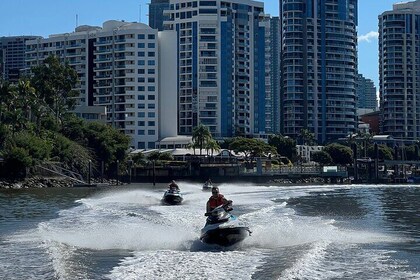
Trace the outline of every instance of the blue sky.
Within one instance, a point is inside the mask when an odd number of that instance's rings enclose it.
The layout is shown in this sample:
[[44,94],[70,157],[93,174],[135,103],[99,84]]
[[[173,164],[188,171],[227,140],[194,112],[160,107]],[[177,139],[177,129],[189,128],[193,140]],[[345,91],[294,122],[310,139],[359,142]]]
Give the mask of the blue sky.
[[[33,35],[38,35],[46,37],[51,34],[64,33],[73,31],[76,24],[76,15],[78,15],[78,21],[79,25],[96,25],[100,26],[105,20],[113,19],[131,21],[141,21],[147,23],[148,4],[149,0],[28,0],[0,0],[0,36]],[[377,41],[378,15],[387,10],[392,10],[392,3],[401,2],[398,0],[359,0],[359,24],[358,28],[359,44],[359,73],[361,73],[366,77],[372,79],[378,86],[378,46]],[[265,12],[275,16],[279,15],[278,6],[278,0],[265,0]]]

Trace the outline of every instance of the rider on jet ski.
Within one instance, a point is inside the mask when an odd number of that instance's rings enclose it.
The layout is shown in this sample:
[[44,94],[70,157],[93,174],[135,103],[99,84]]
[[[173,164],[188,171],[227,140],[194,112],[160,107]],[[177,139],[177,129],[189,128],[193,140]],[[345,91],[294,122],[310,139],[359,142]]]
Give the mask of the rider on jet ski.
[[219,206],[224,205],[231,205],[232,203],[232,201],[231,200],[227,200],[223,195],[219,193],[219,188],[215,186],[213,186],[212,189],[212,195],[209,199],[207,203],[206,208],[207,213],[211,212],[214,209]]

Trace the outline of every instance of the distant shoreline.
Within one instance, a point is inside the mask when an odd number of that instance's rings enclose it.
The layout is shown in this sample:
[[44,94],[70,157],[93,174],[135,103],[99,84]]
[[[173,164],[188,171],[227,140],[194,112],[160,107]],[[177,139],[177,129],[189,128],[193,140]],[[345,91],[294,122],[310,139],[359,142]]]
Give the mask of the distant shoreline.
[[[322,178],[315,177],[311,178],[289,179],[284,178],[260,177],[256,178],[248,177],[225,177],[211,178],[215,184],[228,183],[242,183],[272,184],[288,186],[305,185],[328,185],[343,184],[347,185],[356,184],[363,184],[370,185],[375,184],[392,185],[396,184],[401,185],[410,184],[408,183],[386,182],[369,183],[365,182],[356,182],[348,180],[344,180],[344,182],[327,182]],[[84,186],[89,187],[89,185],[78,184],[68,178],[58,177],[49,177],[36,176],[19,180],[17,179],[0,179],[0,190],[38,189],[59,188],[76,188],[79,186]],[[106,180],[101,184],[98,179],[93,181],[91,186],[112,186],[120,186],[129,184],[154,183],[150,180],[132,181],[131,183],[125,182],[124,183],[120,182],[117,185],[115,180]],[[205,183],[201,178],[170,178],[180,181],[184,181],[200,183]],[[168,178],[156,178],[156,184],[165,184],[168,182]]]

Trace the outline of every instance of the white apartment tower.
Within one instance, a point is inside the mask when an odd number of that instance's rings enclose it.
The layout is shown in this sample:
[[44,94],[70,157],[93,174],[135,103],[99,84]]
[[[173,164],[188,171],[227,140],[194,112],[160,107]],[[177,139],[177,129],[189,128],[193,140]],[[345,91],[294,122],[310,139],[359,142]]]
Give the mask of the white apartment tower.
[[159,32],[142,23],[132,23],[111,20],[104,23],[102,27],[83,26],[76,28],[75,32],[57,35],[53,35],[46,39],[39,39],[27,42],[27,68],[40,64],[48,55],[55,55],[66,61],[77,71],[80,81],[78,88],[81,92],[77,103],[84,110],[96,107],[106,108],[106,122],[132,138],[132,147],[142,149],[154,148],[156,142],[163,138],[177,135],[176,100],[176,51],[173,47],[176,43],[176,33],[172,31]]
[[195,127],[200,124],[206,125],[214,137],[231,137],[235,135],[253,135],[265,132],[265,82],[264,78],[265,68],[264,58],[265,41],[263,3],[249,0],[219,0],[209,1],[187,0],[170,0],[170,9],[164,12],[170,19],[165,22],[166,29],[177,31],[178,62],[179,122],[179,134],[190,135]]

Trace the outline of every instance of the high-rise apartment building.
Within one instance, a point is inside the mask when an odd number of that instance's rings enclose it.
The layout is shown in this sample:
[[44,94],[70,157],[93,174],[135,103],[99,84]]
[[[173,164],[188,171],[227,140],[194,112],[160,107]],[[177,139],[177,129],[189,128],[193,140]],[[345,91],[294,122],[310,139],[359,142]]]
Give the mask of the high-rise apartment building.
[[267,134],[274,133],[280,133],[280,124],[281,120],[280,109],[280,27],[280,22],[279,17],[272,17],[268,15],[264,18],[265,38],[265,90],[266,94],[265,99],[265,131]]
[[412,138],[416,138],[420,137],[420,28],[420,1],[394,4],[392,11],[387,11],[379,16],[379,86],[382,129],[382,133],[391,135],[395,137]]
[[164,29],[164,24],[163,26],[164,21],[168,20],[170,18],[166,15],[164,15],[164,11],[169,9],[169,0],[151,0],[151,2],[149,6],[149,26],[154,29],[158,29],[159,31],[163,31]]
[[362,74],[358,74],[357,76],[356,83],[356,94],[357,100],[356,104],[357,109],[368,109],[377,110],[378,106],[376,94],[376,88],[373,81],[370,79],[365,78]]
[[307,129],[313,133],[318,142],[323,143],[344,137],[356,130],[356,100],[355,87],[357,71],[357,36],[356,32],[357,20],[357,0],[281,0],[280,5],[281,31],[282,48],[281,53],[282,97],[281,104],[283,120],[282,127],[283,134],[295,138],[299,135],[302,129]]
[[17,82],[21,76],[20,73],[25,67],[25,45],[26,41],[31,40],[38,38],[35,36],[15,36],[11,37],[0,37],[0,78],[7,81],[13,82]]
[[164,13],[171,17],[165,24],[168,29],[176,30],[178,34],[178,56],[179,130],[180,134],[191,134],[194,128],[201,123],[207,126],[215,137],[230,137],[236,135],[253,135],[265,132],[265,42],[263,3],[249,0],[220,0],[208,1],[186,0],[170,0],[170,9]]
[[132,137],[132,146],[136,148],[154,148],[157,141],[165,137],[177,135],[176,104],[177,100],[176,89],[176,48],[172,47],[176,44],[176,32],[170,31],[159,32],[144,24],[119,21],[107,21],[100,27],[83,26],[79,27],[72,33],[53,35],[46,39],[39,39],[27,42],[27,68],[40,64],[48,55],[55,55],[68,62],[78,73],[80,82],[78,86],[80,93],[78,104],[85,113],[87,105],[106,108],[106,122],[128,135]]

